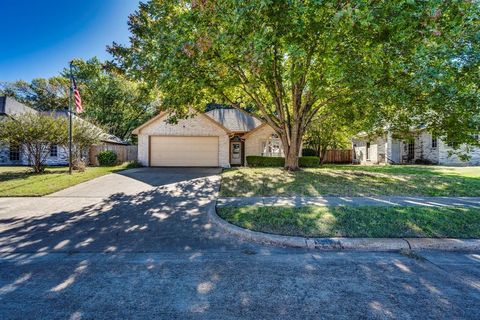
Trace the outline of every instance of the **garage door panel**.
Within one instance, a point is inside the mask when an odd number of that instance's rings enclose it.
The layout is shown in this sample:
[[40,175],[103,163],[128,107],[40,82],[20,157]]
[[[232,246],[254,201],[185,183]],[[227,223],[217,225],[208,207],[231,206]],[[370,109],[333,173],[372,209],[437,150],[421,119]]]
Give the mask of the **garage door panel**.
[[197,137],[159,136],[150,136],[150,166],[218,166],[218,137]]

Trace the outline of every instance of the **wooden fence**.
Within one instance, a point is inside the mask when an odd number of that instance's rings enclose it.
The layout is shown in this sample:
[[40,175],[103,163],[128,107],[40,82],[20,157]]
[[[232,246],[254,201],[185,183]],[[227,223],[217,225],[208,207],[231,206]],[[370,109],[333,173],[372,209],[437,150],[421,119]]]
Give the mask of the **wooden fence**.
[[328,150],[325,155],[325,158],[324,163],[352,163],[353,161],[353,150]]
[[138,146],[132,145],[121,145],[106,144],[102,145],[96,145],[91,147],[89,151],[89,158],[90,164],[95,165],[99,165],[97,157],[98,153],[105,150],[110,150],[114,151],[117,155],[117,162],[120,163],[131,161],[136,161],[138,153]]

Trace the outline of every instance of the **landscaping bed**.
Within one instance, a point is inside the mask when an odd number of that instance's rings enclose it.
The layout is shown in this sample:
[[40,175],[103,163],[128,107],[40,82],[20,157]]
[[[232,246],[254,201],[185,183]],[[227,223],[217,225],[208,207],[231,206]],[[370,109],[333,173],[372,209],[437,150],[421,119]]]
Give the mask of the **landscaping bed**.
[[50,167],[46,168],[45,172],[41,174],[33,174],[30,167],[0,167],[0,197],[27,196],[43,196],[66,188],[92,179],[103,175],[123,170],[127,168],[128,164],[104,167],[87,167],[85,172],[75,172],[71,175],[68,174],[68,167]]
[[231,223],[244,228],[256,231],[283,235],[311,237],[361,237],[382,238],[417,237],[440,238],[480,238],[480,208],[440,207],[381,207],[377,206],[335,207],[314,206],[296,207],[261,206],[246,206],[242,207],[226,207],[216,208],[219,216]]
[[329,165],[318,168],[306,168],[296,172],[288,172],[280,168],[240,168],[225,170],[222,175],[222,183],[220,193],[221,197],[272,196],[362,196],[389,195],[408,196],[480,196],[480,167],[450,167],[428,166],[370,166],[348,165]]

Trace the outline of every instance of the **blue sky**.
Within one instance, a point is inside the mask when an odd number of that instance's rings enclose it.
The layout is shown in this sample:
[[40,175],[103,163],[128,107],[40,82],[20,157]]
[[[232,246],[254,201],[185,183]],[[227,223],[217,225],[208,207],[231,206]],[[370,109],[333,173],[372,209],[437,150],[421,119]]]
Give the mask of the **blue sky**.
[[139,0],[2,0],[0,6],[0,81],[29,80],[39,77],[48,77],[56,75],[65,67],[72,58],[82,58],[86,59],[96,56],[102,59],[110,58],[105,47],[114,41],[127,44],[129,35],[127,23],[128,15],[137,9]]

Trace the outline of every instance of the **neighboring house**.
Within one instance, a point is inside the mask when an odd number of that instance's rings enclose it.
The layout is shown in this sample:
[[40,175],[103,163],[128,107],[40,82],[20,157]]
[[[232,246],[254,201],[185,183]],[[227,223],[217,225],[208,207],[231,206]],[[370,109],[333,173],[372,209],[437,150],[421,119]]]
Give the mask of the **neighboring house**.
[[222,107],[198,114],[192,114],[190,118],[180,120],[175,124],[168,123],[168,113],[163,112],[151,119],[134,130],[133,134],[138,135],[138,160],[145,166],[194,166],[225,167],[246,165],[246,156],[254,155],[265,156],[283,156],[282,142],[271,127],[248,113],[234,108]]
[[[404,139],[395,138],[391,133],[387,131],[382,135],[372,138],[365,134],[360,134],[351,140],[354,152],[354,162],[362,164],[401,164],[418,163],[448,165],[480,165],[480,148],[475,147],[468,151],[471,160],[464,162],[457,155],[453,154],[454,149],[450,146],[443,142],[440,138],[434,137],[424,128],[412,131],[412,138]],[[461,146],[460,151],[465,151],[465,148]]]
[[[28,155],[22,147],[22,146],[5,143],[0,142],[0,165],[29,165]],[[15,115],[27,113],[38,113],[38,111],[24,105],[9,97],[0,96],[0,122],[2,118],[9,117],[15,118]],[[44,164],[53,166],[58,165],[68,165],[68,148],[63,147],[61,146],[53,145]],[[115,136],[104,133],[101,139],[102,144],[127,144]],[[52,114],[57,117],[63,117],[67,118],[68,113],[63,111],[56,111]],[[53,112],[45,112],[44,113],[50,114]]]

